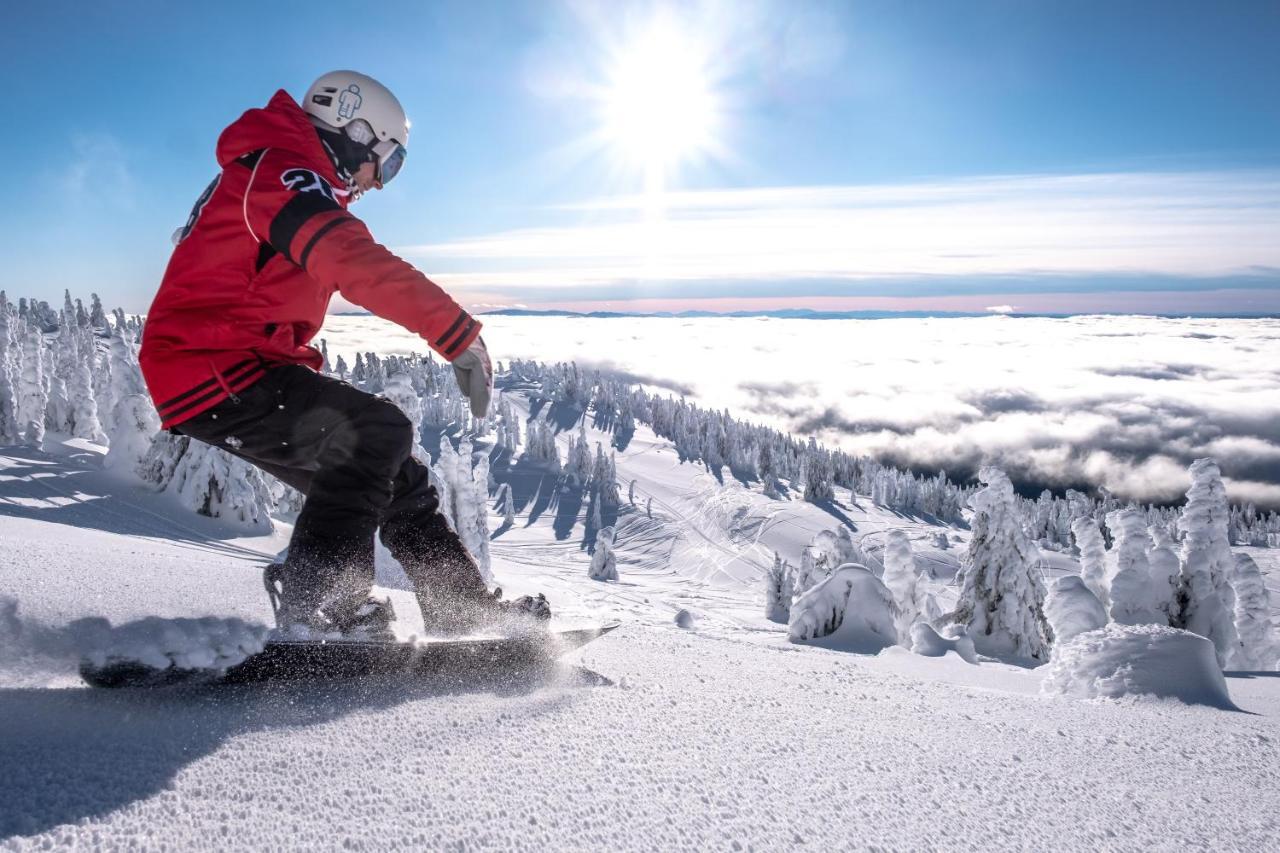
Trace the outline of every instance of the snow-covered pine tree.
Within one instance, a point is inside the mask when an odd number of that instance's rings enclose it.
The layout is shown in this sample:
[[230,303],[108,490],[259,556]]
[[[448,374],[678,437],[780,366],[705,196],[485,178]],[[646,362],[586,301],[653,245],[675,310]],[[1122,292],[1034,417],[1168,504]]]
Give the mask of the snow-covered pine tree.
[[1110,511],[1105,518],[1114,545],[1107,554],[1110,598],[1110,617],[1113,622],[1127,625],[1150,624],[1166,624],[1167,617],[1159,611],[1153,592],[1152,579],[1146,546],[1148,539],[1144,514],[1134,508]]
[[1236,597],[1234,619],[1240,642],[1236,656],[1230,665],[1235,669],[1246,670],[1275,670],[1280,668],[1280,649],[1271,620],[1271,608],[1269,594],[1256,561],[1247,553],[1240,552],[1235,554],[1235,563],[1232,581]]
[[18,444],[21,439],[20,425],[17,418],[18,404],[16,381],[20,374],[20,351],[14,327],[17,323],[16,312],[8,301],[5,292],[0,289],[0,446]]
[[[260,470],[241,459],[214,447],[183,437],[177,437],[177,442],[187,441],[186,446],[174,466],[165,490],[175,495],[183,505],[202,515],[233,521],[261,532],[272,530],[270,513],[274,503],[268,483]],[[162,433],[169,441],[174,438]]]
[[[73,331],[74,360],[70,368],[68,383],[68,393],[72,407],[71,415],[74,437],[104,444],[107,439],[99,418],[99,411],[94,391],[92,366],[95,356],[94,348],[95,344],[91,331],[84,327],[76,326]],[[77,312],[83,313],[83,308],[77,307]]]
[[20,325],[21,335],[21,375],[18,399],[18,420],[22,430],[24,443],[32,447],[39,448],[43,445],[48,394],[45,382],[45,356],[42,331],[31,322],[24,322]]
[[581,421],[579,425],[577,436],[570,450],[565,472],[567,476],[576,487],[585,489],[590,483],[593,465],[593,460],[585,433],[585,422]]
[[619,577],[616,565],[616,556],[613,550],[615,538],[615,529],[611,526],[606,526],[599,529],[596,535],[595,546],[589,569],[589,577],[594,580],[605,581],[617,581]]
[[405,372],[395,372],[387,379],[382,395],[399,408],[412,424],[412,443],[411,456],[424,464],[429,464],[429,456],[422,444],[421,428],[423,416],[422,400],[413,387],[411,377]]
[[515,505],[513,491],[510,484],[503,482],[499,487],[496,496],[497,511],[503,515],[503,527],[509,528],[514,524],[515,518]]
[[924,616],[926,593],[921,584],[910,540],[905,532],[899,529],[892,529],[886,534],[885,541],[883,582],[892,594],[898,609],[896,622],[901,642],[910,647],[911,626]]
[[1176,625],[1179,618],[1180,563],[1177,543],[1173,541],[1168,529],[1163,523],[1149,525],[1147,529],[1150,540],[1147,556],[1151,581],[1152,605],[1163,615],[1160,624]]
[[1220,666],[1227,667],[1237,655],[1239,640],[1234,624],[1235,597],[1230,585],[1230,577],[1235,571],[1234,558],[1227,542],[1227,503],[1219,469],[1213,459],[1204,458],[1194,461],[1190,468],[1192,482],[1178,524],[1182,537],[1179,606],[1175,626],[1208,638],[1214,644]]
[[776,552],[773,565],[766,571],[764,578],[765,588],[765,615],[769,620],[785,624],[789,622],[791,602],[794,596],[794,573],[791,566]]
[[1107,622],[1106,609],[1078,575],[1065,575],[1057,578],[1051,588],[1045,604],[1045,612],[1054,634],[1055,647],[1059,647],[1078,634],[1102,628]]
[[1082,516],[1072,521],[1071,530],[1080,554],[1081,577],[1085,584],[1106,609],[1110,604],[1106,566],[1107,550],[1099,528],[1092,516]]
[[349,372],[349,368],[343,356],[339,354],[334,365],[334,372],[339,378],[345,381]]
[[979,480],[986,486],[970,498],[970,505],[974,511],[971,542],[964,559],[964,579],[953,621],[968,628],[979,651],[998,656],[1012,656],[1047,661],[1054,636],[1044,611],[1045,588],[1037,567],[1039,554],[1024,532],[1012,483],[1002,470],[987,466],[979,470]]
[[111,389],[110,394],[115,404],[111,419],[112,429],[109,439],[109,448],[103,466],[117,471],[135,473],[146,456],[161,423],[144,385],[134,345],[128,337],[123,312],[116,311],[117,323],[109,339]]

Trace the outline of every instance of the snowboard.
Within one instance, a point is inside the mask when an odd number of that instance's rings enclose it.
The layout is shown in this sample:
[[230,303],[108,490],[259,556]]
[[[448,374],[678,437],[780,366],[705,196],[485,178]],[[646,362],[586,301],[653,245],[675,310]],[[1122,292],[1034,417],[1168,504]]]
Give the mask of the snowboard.
[[131,660],[109,660],[102,667],[82,660],[80,675],[89,686],[105,688],[178,686],[182,685],[227,685],[319,679],[349,679],[369,676],[402,675],[421,678],[458,677],[514,671],[547,665],[560,656],[616,629],[620,623],[609,623],[598,627],[553,631],[537,631],[509,637],[468,637],[391,642],[348,640],[316,641],[269,641],[261,651],[224,670],[159,668]]

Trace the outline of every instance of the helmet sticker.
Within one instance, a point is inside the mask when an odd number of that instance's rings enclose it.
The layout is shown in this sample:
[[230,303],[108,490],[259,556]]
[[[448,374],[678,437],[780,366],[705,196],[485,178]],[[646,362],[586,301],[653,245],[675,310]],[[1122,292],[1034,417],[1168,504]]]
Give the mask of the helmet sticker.
[[358,84],[352,83],[338,95],[338,113],[341,118],[352,119],[361,106],[363,100]]
[[333,189],[327,181],[312,170],[300,168],[291,168],[281,174],[282,184],[288,189],[300,192],[311,192],[320,194],[332,201],[336,201],[336,197]]

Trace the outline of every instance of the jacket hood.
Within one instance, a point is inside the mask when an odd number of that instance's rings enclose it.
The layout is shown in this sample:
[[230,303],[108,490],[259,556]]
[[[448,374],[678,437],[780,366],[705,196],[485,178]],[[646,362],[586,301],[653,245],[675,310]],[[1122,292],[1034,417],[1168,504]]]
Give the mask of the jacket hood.
[[216,154],[219,165],[225,169],[232,161],[250,152],[267,148],[283,149],[304,157],[309,165],[336,187],[343,186],[331,161],[320,142],[316,131],[306,114],[289,93],[282,89],[277,91],[266,107],[250,109],[225,129],[219,137]]

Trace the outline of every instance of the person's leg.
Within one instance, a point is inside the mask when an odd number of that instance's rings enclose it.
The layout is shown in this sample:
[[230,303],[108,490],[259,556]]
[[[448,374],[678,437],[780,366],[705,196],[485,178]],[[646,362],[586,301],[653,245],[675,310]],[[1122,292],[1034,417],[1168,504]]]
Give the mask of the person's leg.
[[328,597],[356,598],[367,594],[373,583],[373,535],[392,498],[394,479],[408,457],[413,433],[407,417],[390,402],[300,366],[275,367],[245,392],[178,426],[181,433],[227,450],[297,486],[304,486],[307,498],[297,520],[282,580],[290,587],[290,604],[296,610],[314,610]]
[[411,581],[424,612],[441,600],[475,598],[485,594],[487,588],[478,566],[456,532],[452,529],[439,509],[439,494],[429,481],[428,468],[411,456],[404,463],[395,477],[392,500],[383,518],[380,535],[383,543],[402,566]]

